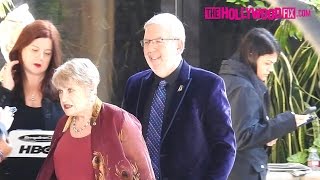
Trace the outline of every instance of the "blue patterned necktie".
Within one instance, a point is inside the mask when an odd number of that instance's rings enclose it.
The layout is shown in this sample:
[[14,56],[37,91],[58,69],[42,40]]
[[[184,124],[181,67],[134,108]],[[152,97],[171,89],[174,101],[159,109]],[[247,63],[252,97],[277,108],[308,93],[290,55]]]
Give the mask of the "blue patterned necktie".
[[165,102],[166,98],[166,91],[165,87],[166,85],[166,81],[162,80],[163,81],[160,81],[159,85],[154,94],[152,101],[150,113],[149,118],[149,122],[146,141],[147,146],[149,151],[153,169],[157,180],[160,179],[160,145],[161,135],[162,123],[164,115]]

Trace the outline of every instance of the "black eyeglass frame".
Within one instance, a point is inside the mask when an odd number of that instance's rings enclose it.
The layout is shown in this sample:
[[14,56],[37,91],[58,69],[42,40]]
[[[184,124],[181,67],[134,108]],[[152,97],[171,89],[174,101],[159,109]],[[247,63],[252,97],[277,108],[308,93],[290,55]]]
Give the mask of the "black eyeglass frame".
[[[139,41],[141,46],[144,47],[146,45],[150,45],[152,41],[153,42],[156,42],[155,44],[157,45],[163,43],[164,41],[177,40],[181,40],[177,38],[157,38],[155,39],[150,39],[152,40],[144,39]],[[158,42],[156,41],[160,41]]]

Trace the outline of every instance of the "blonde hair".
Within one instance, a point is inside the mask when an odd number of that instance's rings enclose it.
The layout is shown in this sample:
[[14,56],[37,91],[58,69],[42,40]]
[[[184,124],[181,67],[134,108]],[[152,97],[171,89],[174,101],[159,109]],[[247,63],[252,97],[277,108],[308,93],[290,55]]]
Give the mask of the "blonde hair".
[[73,58],[60,66],[56,69],[53,75],[52,80],[53,85],[57,87],[58,86],[65,83],[72,81],[75,82],[81,86],[92,89],[95,93],[97,92],[97,88],[100,81],[100,77],[99,72],[97,68],[92,62],[90,59],[84,58]]

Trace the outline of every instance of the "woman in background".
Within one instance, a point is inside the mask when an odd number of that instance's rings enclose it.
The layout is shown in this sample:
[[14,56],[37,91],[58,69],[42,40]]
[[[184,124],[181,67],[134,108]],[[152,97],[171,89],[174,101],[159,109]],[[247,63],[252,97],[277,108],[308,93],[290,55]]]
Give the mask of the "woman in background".
[[[60,41],[60,36],[58,31],[54,25],[50,22],[45,20],[37,20],[28,25],[23,29],[9,55],[11,61],[6,64],[4,68],[4,76],[0,88],[0,107],[13,106],[17,108],[13,122],[9,131],[20,129],[31,129],[54,130],[58,120],[63,114],[58,98],[57,92],[53,86],[51,80],[54,70],[57,67],[62,63]],[[43,161],[43,158],[9,158],[0,165],[0,180],[16,180],[20,179],[31,180],[35,179],[38,171]]]
[[294,130],[308,119],[310,115],[296,115],[290,112],[285,112],[278,115],[274,118],[269,120],[268,114],[269,96],[265,82],[268,76],[273,71],[273,66],[277,59],[280,52],[280,48],[277,42],[271,33],[265,29],[261,28],[254,28],[245,35],[235,54],[231,59],[223,61],[220,71],[220,75],[225,80],[227,94],[231,107],[231,118],[236,137],[237,147],[236,160],[228,180],[266,180],[268,155],[266,150],[267,146],[271,146],[275,143],[277,138],[281,137]]

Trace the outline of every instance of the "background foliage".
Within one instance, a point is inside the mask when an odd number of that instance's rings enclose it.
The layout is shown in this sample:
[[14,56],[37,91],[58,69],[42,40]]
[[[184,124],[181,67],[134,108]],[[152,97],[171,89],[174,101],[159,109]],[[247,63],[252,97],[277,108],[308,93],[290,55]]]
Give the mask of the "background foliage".
[[[272,105],[273,115],[289,110],[297,113],[301,113],[310,105],[319,107],[320,103],[320,92],[319,87],[320,75],[319,58],[310,44],[304,40],[302,35],[289,21],[283,20],[275,33],[275,37],[278,39],[283,51],[280,57],[278,64],[275,65],[275,70],[268,83],[272,99]],[[320,153],[319,139],[320,140],[319,118],[311,123],[300,127],[297,131],[290,133],[286,136],[278,140],[277,144],[273,148],[271,159],[272,162],[293,162],[306,163],[309,147],[317,147]]]

